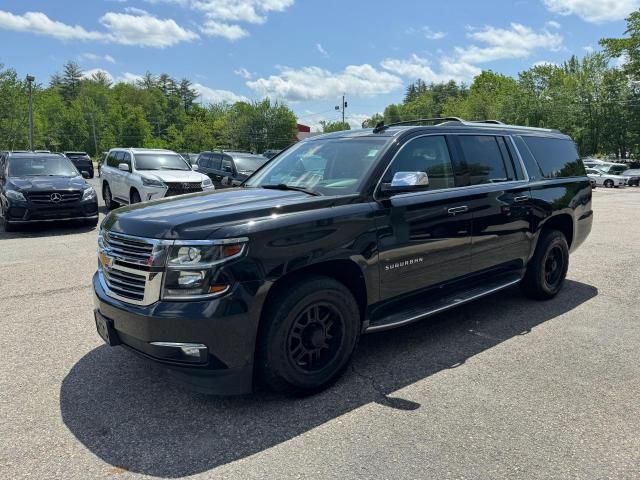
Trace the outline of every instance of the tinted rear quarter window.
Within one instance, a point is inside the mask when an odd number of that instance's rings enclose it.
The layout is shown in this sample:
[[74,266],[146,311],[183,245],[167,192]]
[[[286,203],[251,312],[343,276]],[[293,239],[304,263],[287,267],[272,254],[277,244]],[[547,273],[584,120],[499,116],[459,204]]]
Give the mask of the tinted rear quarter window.
[[554,138],[522,136],[522,138],[539,166],[544,178],[558,178],[576,176],[583,176],[586,174],[584,166],[580,158],[574,143],[571,140]]

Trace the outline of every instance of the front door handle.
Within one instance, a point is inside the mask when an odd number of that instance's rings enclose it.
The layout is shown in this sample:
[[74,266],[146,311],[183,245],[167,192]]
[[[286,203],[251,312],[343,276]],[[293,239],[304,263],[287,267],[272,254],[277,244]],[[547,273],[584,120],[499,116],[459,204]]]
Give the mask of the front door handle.
[[459,213],[464,213],[468,211],[468,206],[460,206],[456,207],[453,207],[448,209],[447,212],[451,215],[455,215]]
[[513,198],[513,201],[516,202],[523,202],[529,200],[529,196],[527,195],[523,195],[521,196],[517,196]]

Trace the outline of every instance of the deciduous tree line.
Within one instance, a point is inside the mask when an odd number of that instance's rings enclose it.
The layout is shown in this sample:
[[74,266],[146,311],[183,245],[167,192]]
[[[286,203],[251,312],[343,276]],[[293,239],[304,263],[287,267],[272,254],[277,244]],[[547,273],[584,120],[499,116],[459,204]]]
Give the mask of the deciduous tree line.
[[[94,154],[119,146],[168,148],[178,151],[199,151],[216,148],[238,149],[260,152],[270,148],[282,148],[288,145],[296,133],[296,117],[287,106],[267,99],[253,102],[219,103],[204,106],[197,103],[198,94],[187,79],[177,81],[166,74],[155,76],[148,73],[134,84],[121,82],[114,85],[108,76],[99,72],[86,79],[76,63],[68,62],[61,74],[53,75],[48,86],[36,84],[33,91],[34,149],[48,149],[53,151],[82,150]],[[0,65],[0,149],[23,149],[28,147],[28,86],[25,80],[18,77],[15,70]]]

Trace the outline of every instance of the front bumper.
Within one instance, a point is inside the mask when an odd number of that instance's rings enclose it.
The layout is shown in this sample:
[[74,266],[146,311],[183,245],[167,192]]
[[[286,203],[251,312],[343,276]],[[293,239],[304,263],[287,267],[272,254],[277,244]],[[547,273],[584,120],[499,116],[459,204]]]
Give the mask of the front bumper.
[[97,199],[93,200],[76,202],[72,204],[36,204],[11,200],[6,211],[7,219],[13,223],[18,224],[41,222],[81,220],[98,220],[98,206]]
[[[189,301],[181,302],[160,301],[148,306],[135,305],[123,302],[107,295],[96,273],[93,279],[95,314],[102,316],[109,324],[117,338],[111,344],[119,344],[147,359],[163,365],[179,380],[188,384],[194,390],[215,395],[233,395],[250,393],[252,389],[254,350],[260,307],[256,297],[242,284],[237,284],[231,293],[224,297],[207,301]],[[196,344],[206,346],[206,354],[196,361],[185,358],[177,348],[160,346],[166,342]]]

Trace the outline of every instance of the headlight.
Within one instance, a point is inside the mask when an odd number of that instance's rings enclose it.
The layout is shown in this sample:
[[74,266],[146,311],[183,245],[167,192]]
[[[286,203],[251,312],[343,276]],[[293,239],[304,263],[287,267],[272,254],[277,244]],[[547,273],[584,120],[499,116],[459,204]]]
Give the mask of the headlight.
[[166,187],[164,183],[158,180],[150,178],[142,177],[141,177],[143,185],[146,186],[157,187],[161,187],[159,188]]
[[22,193],[18,191],[12,190],[7,190],[6,193],[7,198],[17,201],[26,201],[26,199]]
[[95,199],[97,197],[95,189],[93,187],[89,187],[84,190],[83,194],[82,201]]
[[167,262],[167,270],[164,283],[163,298],[170,300],[207,298],[223,294],[231,288],[231,281],[221,269],[217,268],[219,265],[246,254],[246,238],[239,239],[204,241],[182,242],[172,245],[169,250]]
[[210,178],[208,177],[206,177],[202,182],[202,188],[204,189],[213,187],[213,184]]

